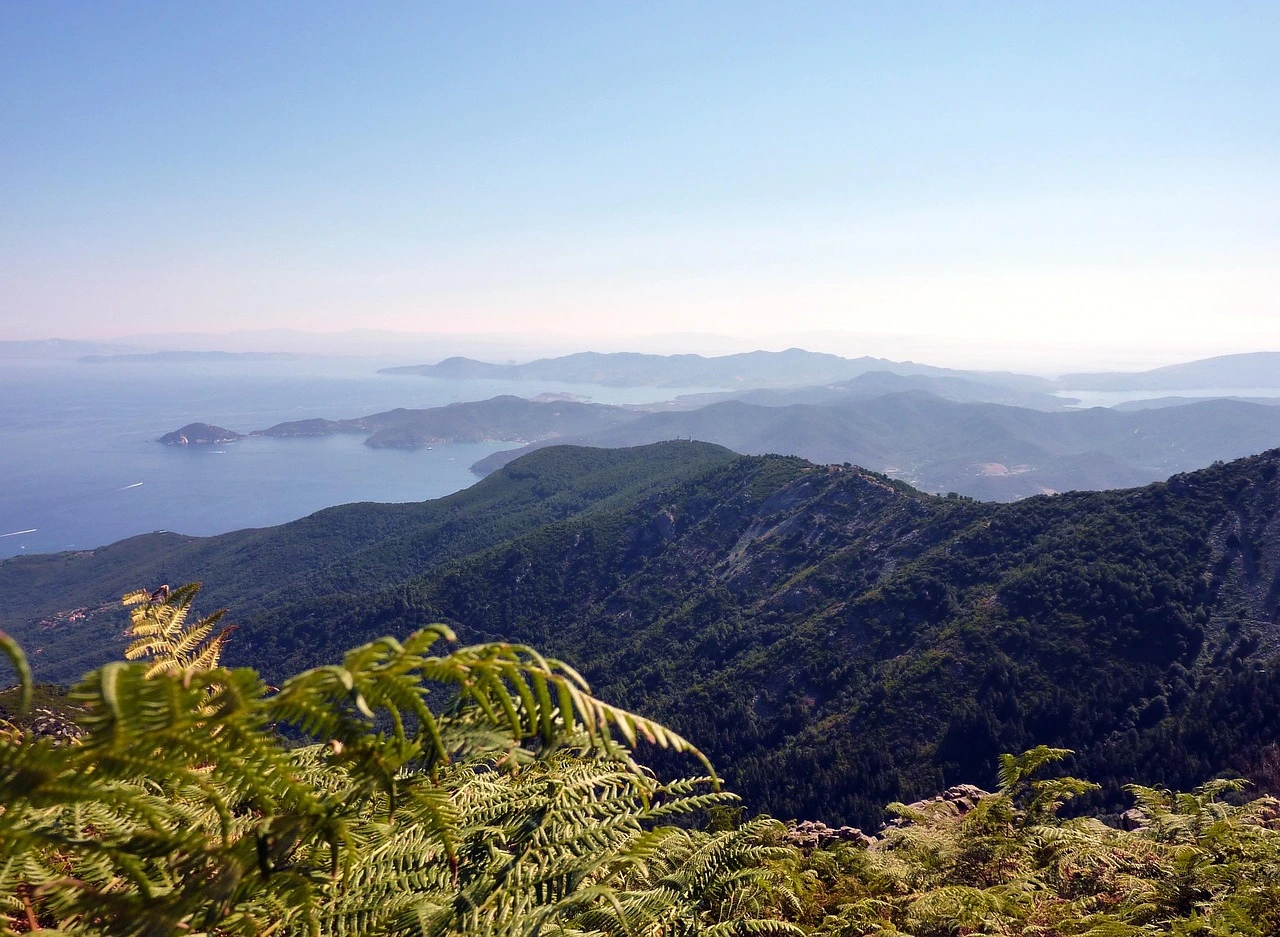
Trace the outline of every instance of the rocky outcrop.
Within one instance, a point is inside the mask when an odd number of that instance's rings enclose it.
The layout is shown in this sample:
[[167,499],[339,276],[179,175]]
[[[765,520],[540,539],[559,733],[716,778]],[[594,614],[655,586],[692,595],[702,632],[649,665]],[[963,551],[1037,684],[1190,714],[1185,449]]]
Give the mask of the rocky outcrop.
[[889,828],[907,826],[914,822],[913,817],[936,815],[939,811],[960,817],[973,810],[982,799],[995,795],[973,785],[963,784],[951,787],[937,795],[905,805],[904,815],[890,821],[879,835],[870,835],[854,826],[830,827],[823,823],[812,821],[793,821],[788,824],[784,839],[789,844],[806,851],[826,848],[839,843],[846,843],[866,848],[873,847],[882,842],[881,836]]
[[1146,825],[1146,816],[1139,808],[1131,808],[1121,814],[1119,820],[1120,828],[1127,831],[1133,831],[1141,828]]
[[837,843],[849,843],[857,846],[868,847],[876,840],[853,826],[830,827],[823,823],[814,821],[801,821],[789,824],[784,837],[787,843],[803,850],[809,851],[826,848]]
[[82,731],[78,725],[64,714],[47,708],[36,708],[30,718],[30,728],[33,734],[39,737],[47,737],[61,742],[76,741],[82,736]]
[[903,826],[913,822],[910,816],[923,814],[927,816],[941,809],[956,815],[964,815],[971,811],[982,799],[995,796],[991,793],[971,784],[954,785],[935,796],[917,801],[906,805],[904,815],[890,822],[889,826]]

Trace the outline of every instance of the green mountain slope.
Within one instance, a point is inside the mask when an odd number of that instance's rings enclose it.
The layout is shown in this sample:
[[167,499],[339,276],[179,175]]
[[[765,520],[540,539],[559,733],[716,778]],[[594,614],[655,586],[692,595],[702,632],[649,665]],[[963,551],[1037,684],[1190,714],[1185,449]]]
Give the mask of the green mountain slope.
[[[1280,788],[1280,452],[1276,451],[1131,490],[1032,498],[1009,505],[930,496],[863,469],[816,466],[794,457],[739,457],[688,445],[636,451],[614,466],[608,454],[564,447],[536,453],[454,500],[384,510],[422,512],[387,541],[365,532],[358,505],[349,518],[367,542],[339,557],[340,531],[333,531],[330,567],[237,549],[234,537],[203,558],[221,564],[199,574],[237,596],[228,662],[254,664],[271,679],[334,658],[355,642],[444,619],[466,640],[505,639],[529,642],[577,665],[601,695],[660,718],[704,747],[753,809],[875,826],[887,801],[915,799],[955,782],[989,783],[998,753],[1044,743],[1077,749],[1077,770],[1103,783],[1103,805],[1120,804],[1120,785],[1136,779],[1185,789],[1219,772],[1249,775],[1265,787]],[[74,557],[52,557],[35,566],[0,565],[0,603],[31,587],[57,595],[59,578],[73,579]],[[42,629],[23,619],[20,634],[47,675],[71,666],[57,655],[89,641],[77,623]],[[102,601],[149,577],[138,565],[109,585],[99,568]],[[625,474],[632,487],[588,481],[602,469]],[[300,552],[307,527],[277,528]],[[650,453],[661,453],[670,470],[651,470]],[[570,507],[549,512],[540,505],[563,498]],[[451,503],[453,527],[440,512]]]
[[561,519],[624,504],[735,458],[729,451],[704,443],[670,442],[637,449],[547,449],[452,496],[415,504],[351,504],[328,509],[288,524],[198,539],[165,532],[134,537],[94,551],[25,556],[0,561],[0,625],[29,647],[38,677],[55,681],[71,682],[88,668],[113,658],[123,645],[118,636],[126,621],[117,599],[123,590],[141,585],[202,580],[208,583],[201,600],[211,608],[222,605],[261,610],[316,595],[375,589],[413,577],[432,566],[468,554]]
[[1184,787],[1224,770],[1267,780],[1280,732],[1276,647],[1280,560],[1277,452],[1136,490],[1032,499],[1008,506],[930,497],[865,471],[820,469],[794,458],[745,458],[630,508],[557,523],[377,595],[339,596],[282,607],[254,622],[234,653],[290,668],[331,655],[352,637],[401,630],[443,617],[469,637],[530,641],[576,663],[598,690],[700,739],[754,808],[872,824],[886,801],[916,798],[947,784],[990,779],[998,753],[1040,742],[1077,748],[1081,768],[1104,784],[1103,799],[1118,803],[1120,785],[1138,777]]

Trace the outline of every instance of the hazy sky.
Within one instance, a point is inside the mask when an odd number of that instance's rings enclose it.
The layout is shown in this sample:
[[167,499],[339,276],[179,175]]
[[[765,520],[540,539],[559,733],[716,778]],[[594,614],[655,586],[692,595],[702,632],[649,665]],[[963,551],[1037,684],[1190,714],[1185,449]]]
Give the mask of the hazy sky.
[[0,7],[0,338],[111,336],[139,332],[277,327],[612,335],[695,331],[739,335],[841,330],[1004,345],[1107,344],[1219,351],[1280,347],[1280,3],[1068,2],[828,3],[7,3]]

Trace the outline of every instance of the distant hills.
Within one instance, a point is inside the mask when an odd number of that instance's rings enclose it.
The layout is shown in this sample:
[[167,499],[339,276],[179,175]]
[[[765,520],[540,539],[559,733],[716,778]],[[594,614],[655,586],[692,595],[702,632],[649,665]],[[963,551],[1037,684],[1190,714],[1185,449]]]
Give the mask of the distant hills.
[[1220,356],[1138,372],[1110,372],[1063,374],[1059,380],[1060,386],[1075,390],[1111,391],[1170,390],[1201,390],[1209,388],[1243,389],[1248,388],[1280,388],[1280,352],[1258,352]]
[[369,434],[365,444],[375,448],[415,448],[433,444],[491,441],[533,441],[581,435],[612,427],[636,418],[638,412],[621,407],[562,400],[532,400],[504,394],[487,400],[456,403],[434,408],[394,410],[348,420],[310,419],[279,424],[253,434],[277,437],[319,436],[352,432]]
[[825,405],[845,404],[895,393],[918,391],[956,402],[986,402],[1054,411],[1067,409],[1079,401],[1042,390],[1029,389],[1014,381],[1003,383],[973,376],[962,377],[942,374],[907,374],[879,370],[864,372],[853,378],[823,384],[776,388],[765,387],[739,391],[682,395],[673,400],[672,408],[689,409],[726,400],[736,400],[764,406],[781,406],[798,403]]
[[1241,397],[1237,396],[1215,397],[1164,396],[1166,397],[1148,398],[1123,402],[1114,405],[1112,409],[1120,411],[1130,411],[1181,406],[1213,400],[1229,400],[1269,406],[1280,406],[1280,396],[1270,397]]
[[1220,356],[1138,372],[1084,372],[1063,374],[1056,380],[1009,372],[965,371],[871,357],[848,358],[794,348],[779,352],[760,351],[715,357],[626,353],[582,353],[521,363],[496,364],[463,357],[448,358],[436,364],[384,368],[381,373],[412,374],[448,379],[534,380],[600,384],[608,386],[705,387],[747,390],[765,388],[809,388],[806,398],[787,402],[819,402],[822,389],[831,395],[858,388],[831,387],[877,371],[883,375],[934,379],[892,388],[897,390],[920,389],[951,399],[1052,409],[1067,402],[1051,396],[1055,390],[1114,391],[1280,388],[1280,352],[1262,352]]
[[984,382],[1024,390],[1048,392],[1054,386],[1047,379],[1005,372],[967,372],[871,357],[850,358],[793,348],[778,352],[758,351],[714,357],[693,354],[661,355],[633,353],[581,353],[518,364],[493,364],[462,357],[449,358],[437,364],[383,368],[380,373],[417,375],[449,379],[471,379],[534,380],[597,384],[607,386],[697,387],[742,388],[810,385],[847,380],[874,370],[902,374],[974,378],[978,374]]
[[201,539],[152,534],[85,554],[20,557],[0,562],[0,601],[6,629],[26,645],[39,674],[60,679],[117,652],[122,614],[115,598],[127,588],[203,577],[210,606],[235,598],[228,663],[257,665],[269,679],[339,657],[354,642],[436,621],[452,622],[464,640],[527,641],[578,666],[602,696],[659,718],[700,742],[752,810],[868,825],[881,821],[883,802],[909,801],[953,783],[989,781],[999,753],[1044,743],[1077,750],[1071,770],[1103,783],[1093,805],[1120,804],[1122,784],[1134,780],[1181,789],[1221,774],[1253,778],[1263,794],[1277,786],[1273,762],[1280,740],[1280,450],[1135,489],[1037,498],[1004,505],[925,495],[880,474],[777,456],[742,456],[697,443],[665,443],[636,449],[602,450],[557,446],[531,453],[457,496],[417,505],[348,505],[281,527]]
[[[957,403],[920,393],[889,395],[828,406],[800,404],[771,408],[732,400],[694,410],[642,414],[610,428],[560,440],[584,445],[633,446],[664,439],[689,438],[713,442],[745,454],[778,453],[796,455],[821,463],[850,463],[881,471],[931,492],[953,491],[982,499],[1007,501],[1049,491],[1117,488],[1146,483],[1220,460],[1237,458],[1280,445],[1280,407],[1216,400],[1181,407],[1128,412],[1097,408],[1050,413],[992,404]],[[496,453],[476,464],[477,472],[490,471],[528,449]]]
[[[776,406],[730,399],[686,410],[627,407],[558,399],[544,400],[506,396],[427,409],[399,409],[346,420],[310,419],[279,424],[252,434],[283,438],[360,432],[374,448],[414,448],[446,443],[496,441],[527,444],[523,447],[495,453],[472,466],[483,475],[537,447],[562,443],[625,448],[678,438],[711,442],[742,454],[792,454],[821,463],[852,463],[902,479],[928,492],[955,492],[987,500],[1007,501],[1046,492],[1129,487],[1280,445],[1280,407],[1228,400],[1209,400],[1188,405],[1128,411],[1102,408],[1049,411],[995,404],[957,402],[919,391],[874,394],[869,387],[884,387],[886,377],[875,372],[827,390],[761,390],[749,399],[778,401]],[[811,394],[827,404],[785,403]],[[213,427],[199,435],[211,438],[231,431]],[[161,440],[196,437],[180,429]]]

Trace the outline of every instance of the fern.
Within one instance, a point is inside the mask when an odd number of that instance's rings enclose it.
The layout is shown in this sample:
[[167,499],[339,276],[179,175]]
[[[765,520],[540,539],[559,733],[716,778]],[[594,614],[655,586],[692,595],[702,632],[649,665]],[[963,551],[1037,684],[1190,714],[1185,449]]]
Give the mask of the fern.
[[[227,630],[214,630],[223,613],[191,621],[197,585],[127,595],[133,622],[129,658],[90,673],[71,695],[83,714],[79,742],[64,746],[14,730],[0,741],[0,909],[3,934],[39,928],[71,934],[520,934],[696,930],[721,921],[723,904],[770,910],[748,870],[765,868],[779,848],[749,847],[750,833],[696,834],[662,825],[668,819],[730,802],[700,751],[664,726],[597,700],[577,672],[526,647],[499,643],[456,648],[451,631],[440,625],[355,648],[340,663],[301,673],[272,692],[252,670],[223,668],[218,661]],[[635,762],[632,748],[640,741],[691,755],[707,776],[664,784]],[[699,838],[699,889],[662,884],[687,857],[690,837]],[[24,685],[30,682],[20,651],[8,644]]]
[[190,624],[186,623],[193,603],[201,588],[201,583],[190,583],[172,591],[166,584],[153,591],[139,590],[124,595],[121,603],[130,609],[131,626],[126,635],[135,638],[125,649],[126,660],[150,659],[151,664],[147,672],[148,677],[163,673],[183,673],[217,667],[223,647],[233,628],[225,627],[215,632],[214,628],[226,613],[225,608]]
[[[1041,776],[1070,752],[1043,747],[1002,758],[998,789],[962,813],[946,800],[889,808],[901,818],[868,847],[850,844],[800,853],[777,821],[761,816],[715,832],[695,828],[701,815],[730,816],[734,804],[697,748],[666,727],[598,700],[575,670],[519,644],[460,646],[443,624],[354,648],[340,662],[298,674],[274,690],[249,669],[222,667],[222,613],[192,620],[198,585],[126,596],[133,621],[130,659],[93,671],[72,691],[81,735],[75,740],[44,738],[12,725],[0,730],[0,936],[38,931],[75,935],[468,935],[515,937],[761,937],[990,934],[1042,937],[1145,935],[1275,937],[1280,931],[1280,802],[1265,797],[1242,804],[1243,782],[1219,779],[1185,794],[1133,786],[1138,828],[1122,831],[1091,818],[1061,818],[1061,807],[1094,787],[1078,778]],[[692,756],[700,776],[663,781],[636,760],[640,743]],[[0,645],[27,689],[32,681],[21,650],[0,633]]]

